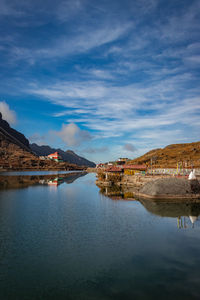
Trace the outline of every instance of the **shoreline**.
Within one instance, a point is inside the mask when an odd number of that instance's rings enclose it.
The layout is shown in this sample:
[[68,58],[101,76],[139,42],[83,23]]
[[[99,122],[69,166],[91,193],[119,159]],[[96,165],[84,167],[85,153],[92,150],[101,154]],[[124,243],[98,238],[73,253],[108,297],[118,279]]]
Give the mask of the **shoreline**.
[[165,200],[172,201],[177,200],[185,201],[189,200],[195,202],[200,201],[200,183],[199,178],[194,180],[189,180],[184,177],[162,176],[158,175],[154,176],[136,176],[134,175],[130,176],[123,175],[120,179],[115,181],[110,180],[100,180],[97,175],[96,185],[102,190],[106,190],[106,195],[114,196],[115,194],[114,190],[117,190],[117,193],[127,194],[131,193],[134,198],[154,200],[160,201]]
[[40,169],[32,168],[24,168],[20,169],[22,168],[4,169],[0,169],[0,173],[9,172],[18,172],[22,171],[20,172],[31,171],[38,171],[36,172],[43,171],[87,171],[87,169],[83,167],[78,167],[76,168],[38,168]]

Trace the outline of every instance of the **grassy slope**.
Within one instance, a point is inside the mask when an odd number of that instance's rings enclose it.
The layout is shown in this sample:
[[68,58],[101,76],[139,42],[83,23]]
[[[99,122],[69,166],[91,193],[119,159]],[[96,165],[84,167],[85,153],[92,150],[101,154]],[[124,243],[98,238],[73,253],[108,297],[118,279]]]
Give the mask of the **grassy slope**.
[[163,148],[152,150],[148,152],[142,156],[135,159],[130,162],[136,164],[137,163],[141,164],[142,163],[146,163],[149,167],[151,164],[151,160],[152,158],[153,167],[160,168],[158,167],[169,168],[176,168],[177,166],[177,162],[182,162],[188,166],[200,167],[200,142],[195,142],[193,143],[177,144],[173,144]]

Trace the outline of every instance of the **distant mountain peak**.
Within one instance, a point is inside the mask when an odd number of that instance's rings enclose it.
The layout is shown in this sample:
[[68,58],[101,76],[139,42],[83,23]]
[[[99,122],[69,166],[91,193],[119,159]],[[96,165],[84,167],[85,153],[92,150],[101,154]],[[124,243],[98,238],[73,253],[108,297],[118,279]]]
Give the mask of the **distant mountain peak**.
[[73,150],[67,150],[64,152],[73,154],[77,155]]

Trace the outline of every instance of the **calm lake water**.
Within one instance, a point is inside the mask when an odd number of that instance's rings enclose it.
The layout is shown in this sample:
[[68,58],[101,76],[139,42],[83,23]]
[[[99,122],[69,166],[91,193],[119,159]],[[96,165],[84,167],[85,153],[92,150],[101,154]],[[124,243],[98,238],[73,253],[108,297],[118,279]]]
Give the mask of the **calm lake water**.
[[31,176],[26,178],[25,183],[22,177],[15,177],[11,185],[2,185],[0,192],[0,299],[4,300],[69,299],[185,299],[200,299],[200,223],[198,219],[200,208],[198,204],[174,204],[132,201],[118,198],[112,199],[100,193],[98,188],[95,184],[95,174],[90,174],[83,176],[72,173],[70,177],[62,178],[38,178]]

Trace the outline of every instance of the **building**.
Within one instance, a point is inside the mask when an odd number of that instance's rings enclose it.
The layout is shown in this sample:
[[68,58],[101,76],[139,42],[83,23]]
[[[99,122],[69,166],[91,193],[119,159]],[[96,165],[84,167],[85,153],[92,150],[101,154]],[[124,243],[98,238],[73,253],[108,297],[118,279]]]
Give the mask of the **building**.
[[128,158],[119,158],[116,162],[117,165],[124,165],[128,160]]
[[106,168],[105,173],[105,177],[106,181],[109,180],[109,181],[113,181],[115,178],[115,181],[118,181],[119,179],[119,175],[120,177],[123,171],[121,167],[119,166],[110,166]]
[[62,162],[61,156],[60,156],[58,152],[54,152],[56,153],[49,154],[48,157],[48,158],[57,162]]
[[98,168],[104,168],[106,166],[102,163],[100,163],[96,165],[96,168],[100,169]]
[[111,173],[122,173],[122,168],[119,166],[110,166],[104,171]]
[[127,161],[129,159],[127,158],[119,158],[118,161]]
[[141,174],[145,175],[145,174],[147,170],[147,166],[145,165],[125,165],[123,166],[124,174],[127,175],[132,175]]

